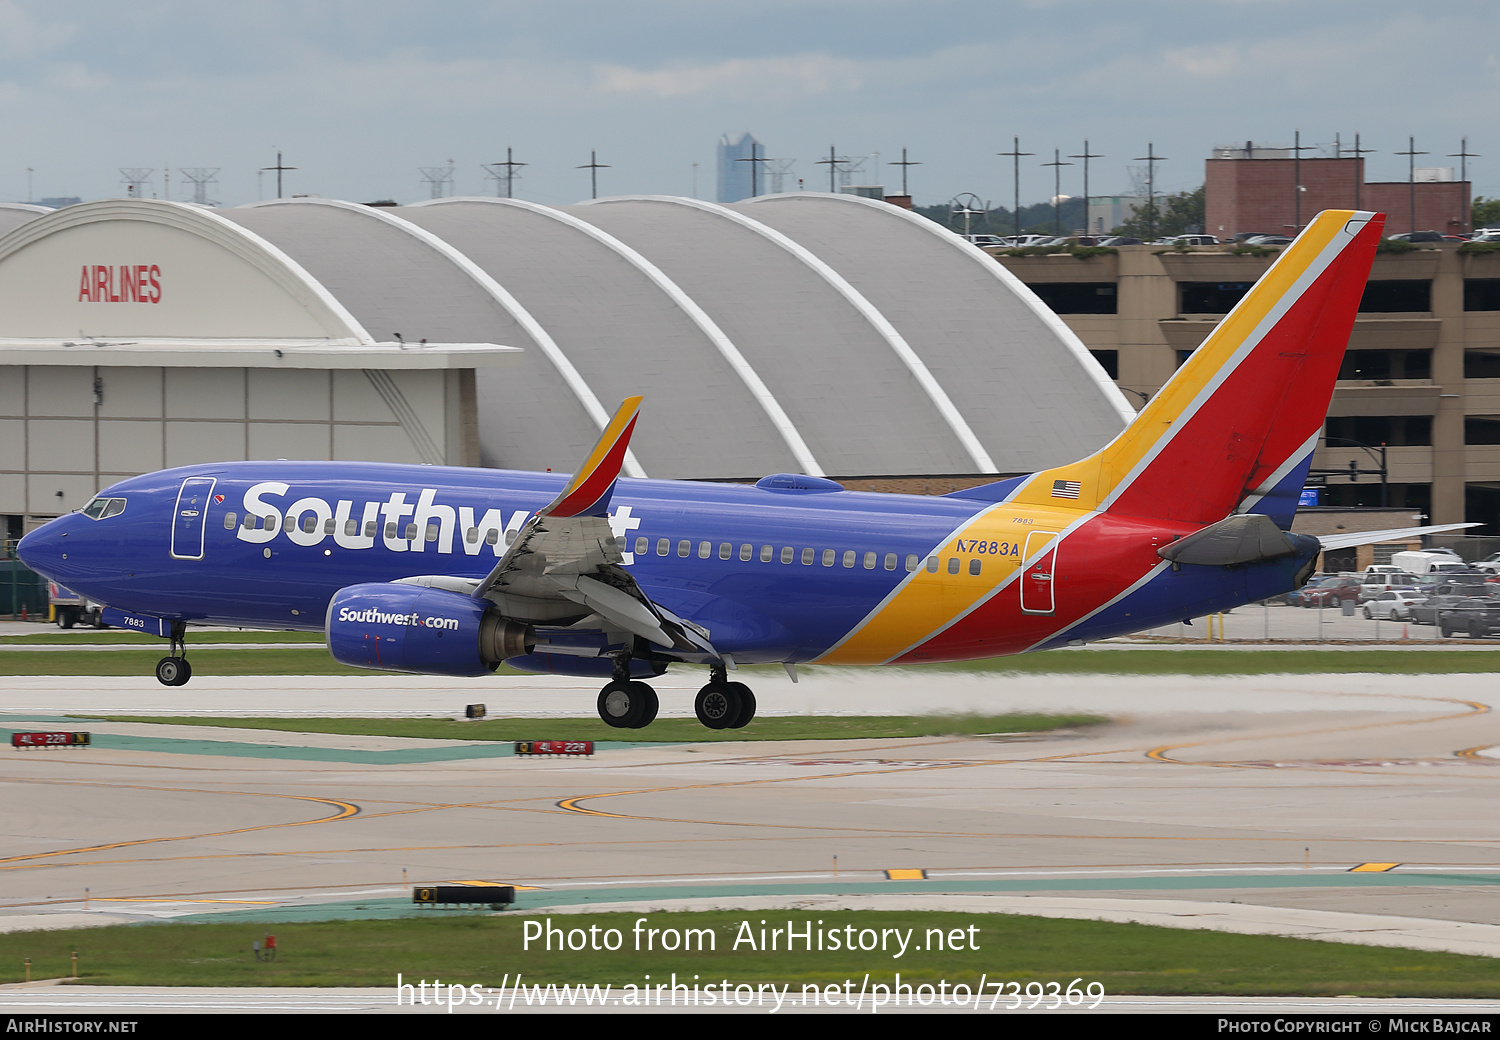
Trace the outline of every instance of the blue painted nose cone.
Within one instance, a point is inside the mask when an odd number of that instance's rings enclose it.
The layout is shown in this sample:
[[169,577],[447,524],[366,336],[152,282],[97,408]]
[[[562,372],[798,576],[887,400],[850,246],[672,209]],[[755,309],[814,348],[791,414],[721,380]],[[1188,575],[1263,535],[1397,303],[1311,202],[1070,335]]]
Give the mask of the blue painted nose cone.
[[17,555],[26,567],[56,581],[62,557],[64,541],[60,529],[67,517],[62,517],[52,521],[23,536],[17,546]]

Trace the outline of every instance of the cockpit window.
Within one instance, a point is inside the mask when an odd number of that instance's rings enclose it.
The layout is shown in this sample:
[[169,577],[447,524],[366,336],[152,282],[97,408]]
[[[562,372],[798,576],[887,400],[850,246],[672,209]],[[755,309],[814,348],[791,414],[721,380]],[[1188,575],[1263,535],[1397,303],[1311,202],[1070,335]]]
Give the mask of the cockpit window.
[[81,511],[84,515],[96,520],[100,520],[120,514],[125,510],[127,500],[123,498],[114,498],[94,497]]

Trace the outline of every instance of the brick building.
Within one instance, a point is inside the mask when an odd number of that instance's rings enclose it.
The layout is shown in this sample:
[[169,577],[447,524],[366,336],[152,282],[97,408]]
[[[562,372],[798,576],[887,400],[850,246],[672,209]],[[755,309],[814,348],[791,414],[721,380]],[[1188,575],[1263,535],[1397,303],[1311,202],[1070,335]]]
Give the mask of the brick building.
[[[1452,180],[1364,182],[1364,158],[1305,158],[1300,161],[1281,157],[1286,150],[1252,149],[1247,159],[1244,149],[1217,149],[1205,165],[1205,232],[1226,238],[1241,232],[1293,235],[1322,209],[1357,208],[1387,213],[1387,234],[1426,229],[1452,235],[1468,229],[1469,182]],[[1299,207],[1297,187],[1299,171],[1302,188]],[[1410,205],[1415,195],[1415,219]],[[1432,176],[1436,171],[1417,171]]]

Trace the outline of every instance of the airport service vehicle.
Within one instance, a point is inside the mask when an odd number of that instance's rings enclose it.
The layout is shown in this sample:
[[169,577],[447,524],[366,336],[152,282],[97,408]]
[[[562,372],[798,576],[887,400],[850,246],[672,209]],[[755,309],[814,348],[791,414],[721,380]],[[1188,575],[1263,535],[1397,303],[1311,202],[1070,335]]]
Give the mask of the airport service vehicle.
[[1405,572],[1415,575],[1437,575],[1450,572],[1465,572],[1473,569],[1455,554],[1447,550],[1426,550],[1424,551],[1406,551],[1393,553],[1391,559],[1392,564],[1401,567]]
[[52,608],[55,624],[61,628],[68,629],[81,622],[94,627],[105,627],[101,619],[102,605],[88,600],[74,591],[50,580],[48,586],[49,604]]
[[711,728],[741,727],[755,715],[755,694],[731,676],[742,663],[781,663],[793,679],[799,662],[869,665],[974,659],[1063,647],[1225,610],[1287,592],[1308,579],[1322,550],[1410,536],[1412,530],[1350,533],[1321,540],[1289,531],[1383,225],[1379,214],[1339,210],[1321,214],[1113,441],[1085,460],[937,497],[849,492],[823,478],[780,473],[751,486],[619,478],[642,398],[627,398],[576,475],[338,462],[270,461],[197,465],[126,479],[104,490],[82,511],[53,520],[24,537],[17,550],[28,566],[109,606],[104,620],[170,640],[156,678],[172,686],[190,679],[185,633],[194,624],[325,631],[334,658],[364,668],[462,677],[487,675],[499,665],[602,678],[598,712],[613,727],[640,728],[655,718],[659,699],[646,680],[675,664],[707,667],[710,679],[695,698],[697,718]]

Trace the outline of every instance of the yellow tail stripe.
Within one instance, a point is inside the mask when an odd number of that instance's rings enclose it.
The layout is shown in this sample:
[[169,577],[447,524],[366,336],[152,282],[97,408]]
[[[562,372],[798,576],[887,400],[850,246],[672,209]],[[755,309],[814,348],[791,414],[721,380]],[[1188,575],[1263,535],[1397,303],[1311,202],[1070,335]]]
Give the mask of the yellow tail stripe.
[[1352,211],[1331,211],[1307,228],[1245,297],[1140,412],[1135,420],[1105,448],[1084,460],[1036,474],[1014,497],[1014,504],[1057,505],[1051,496],[1054,480],[1076,481],[1082,486],[1077,504],[1084,509],[1097,509],[1171,429],[1225,365],[1233,361],[1238,350],[1323,253],[1356,212]]

